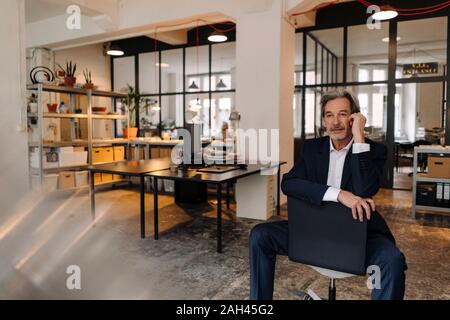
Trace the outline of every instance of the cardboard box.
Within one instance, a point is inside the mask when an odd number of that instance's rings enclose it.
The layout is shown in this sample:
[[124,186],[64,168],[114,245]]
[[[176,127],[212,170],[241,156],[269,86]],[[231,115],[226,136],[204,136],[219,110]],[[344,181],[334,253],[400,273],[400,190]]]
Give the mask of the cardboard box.
[[73,152],[82,152],[86,151],[84,146],[74,146],[73,148]]
[[160,150],[160,157],[163,158],[171,157],[171,153],[172,149],[171,147],[161,147]]
[[59,189],[67,189],[74,188],[75,186],[75,177],[74,172],[70,171],[64,171],[59,173]]
[[92,155],[92,163],[98,163],[105,162],[104,159],[104,153],[102,148],[93,148]]
[[104,162],[113,162],[114,160],[114,152],[113,147],[104,147],[103,150],[104,155],[103,156]]
[[150,154],[151,159],[161,158],[160,157],[160,148],[156,146],[151,146],[151,156]]
[[124,161],[125,159],[125,147],[123,146],[115,146],[113,147],[114,153],[114,161]]
[[95,173],[94,176],[94,184],[98,184],[102,182],[102,174],[100,173]]
[[101,174],[102,178],[101,176],[102,183],[105,182],[109,182],[113,180],[113,175],[111,174],[107,174],[103,173]]
[[443,157],[429,156],[428,159],[428,175],[429,177],[438,178],[449,179],[450,177],[450,157]]
[[75,185],[76,187],[80,187],[88,185],[88,171],[76,171],[75,174]]

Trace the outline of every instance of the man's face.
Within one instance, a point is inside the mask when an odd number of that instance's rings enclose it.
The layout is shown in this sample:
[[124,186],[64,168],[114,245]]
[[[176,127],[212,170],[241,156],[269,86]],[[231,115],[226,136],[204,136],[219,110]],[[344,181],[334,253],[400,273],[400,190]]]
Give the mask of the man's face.
[[339,141],[344,140],[352,134],[352,122],[350,118],[351,114],[351,105],[350,101],[346,98],[337,98],[326,102],[323,122],[327,132],[331,139]]

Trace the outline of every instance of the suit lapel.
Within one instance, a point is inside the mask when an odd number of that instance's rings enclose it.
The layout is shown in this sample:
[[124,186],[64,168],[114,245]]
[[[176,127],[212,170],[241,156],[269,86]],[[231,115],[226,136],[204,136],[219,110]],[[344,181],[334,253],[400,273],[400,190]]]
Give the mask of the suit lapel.
[[316,160],[317,166],[317,176],[318,182],[323,184],[327,184],[328,172],[329,167],[330,149],[330,138],[328,137],[324,139],[323,138],[322,144],[319,148],[319,151],[316,156],[317,156]]
[[351,176],[351,160],[352,150],[352,146],[351,146],[347,153],[344,165],[342,176],[341,185],[341,189],[344,189],[348,182]]

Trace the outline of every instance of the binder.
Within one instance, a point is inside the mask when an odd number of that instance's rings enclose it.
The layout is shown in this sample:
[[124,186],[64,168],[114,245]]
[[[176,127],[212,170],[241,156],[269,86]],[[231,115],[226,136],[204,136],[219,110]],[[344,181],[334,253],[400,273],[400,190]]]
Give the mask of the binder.
[[450,206],[450,184],[446,183],[444,185],[443,200],[445,208]]
[[444,188],[443,183],[437,183],[436,192],[436,206],[442,207],[443,205],[443,194]]

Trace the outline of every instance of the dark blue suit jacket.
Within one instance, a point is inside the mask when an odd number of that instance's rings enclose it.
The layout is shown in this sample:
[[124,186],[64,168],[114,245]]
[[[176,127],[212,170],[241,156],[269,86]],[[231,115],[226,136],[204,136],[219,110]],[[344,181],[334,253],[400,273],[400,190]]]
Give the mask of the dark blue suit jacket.
[[[303,147],[303,152],[296,164],[289,172],[283,175],[281,186],[283,193],[290,197],[292,197],[318,205],[322,203],[323,197],[329,186],[327,184],[330,150],[330,138],[327,136],[321,138],[306,140]],[[370,144],[370,151],[356,154],[352,154],[352,149],[349,150],[346,157],[342,176],[341,189],[349,191],[358,196],[365,198],[369,198],[375,195],[379,189],[383,172],[383,168],[387,157],[387,149],[385,145],[378,143],[366,138],[366,143]],[[395,240],[386,223],[379,213],[376,211],[372,213],[371,219],[368,223],[368,233],[381,233],[395,243]]]

